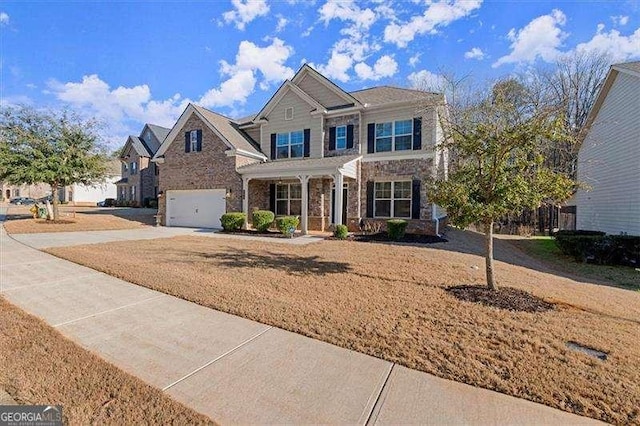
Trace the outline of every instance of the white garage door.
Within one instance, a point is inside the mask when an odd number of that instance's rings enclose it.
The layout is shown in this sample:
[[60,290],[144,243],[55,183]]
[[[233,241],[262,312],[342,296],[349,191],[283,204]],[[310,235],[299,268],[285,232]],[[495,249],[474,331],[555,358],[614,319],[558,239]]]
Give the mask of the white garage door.
[[167,221],[167,226],[209,228],[221,228],[220,218],[225,212],[226,201],[225,197],[226,193],[226,189],[214,189],[212,190],[170,190],[166,191],[167,201],[166,207]]

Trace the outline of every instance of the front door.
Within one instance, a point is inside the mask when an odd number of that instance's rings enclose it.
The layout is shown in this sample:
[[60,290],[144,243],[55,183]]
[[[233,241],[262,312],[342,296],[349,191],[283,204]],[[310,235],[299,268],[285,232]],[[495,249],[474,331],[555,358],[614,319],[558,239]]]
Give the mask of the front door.
[[[342,224],[346,224],[347,222],[348,189],[348,185],[344,183],[343,188],[343,194],[342,217]],[[336,201],[335,192],[335,184],[332,188],[331,197],[331,223],[336,223],[335,218],[335,199]]]

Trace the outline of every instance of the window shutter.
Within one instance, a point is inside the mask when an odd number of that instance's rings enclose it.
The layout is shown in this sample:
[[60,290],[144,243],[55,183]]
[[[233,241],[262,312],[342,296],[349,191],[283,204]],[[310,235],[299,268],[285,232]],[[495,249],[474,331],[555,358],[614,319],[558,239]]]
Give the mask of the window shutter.
[[367,181],[366,186],[366,217],[372,218],[373,217],[374,205],[374,185],[375,185],[374,181]]
[[275,215],[276,207],[276,184],[270,184],[269,187],[269,210],[273,212]]
[[202,131],[203,130],[199,129],[197,131],[197,150],[198,152],[202,151]]
[[185,153],[189,153],[190,151],[191,146],[190,145],[190,132],[185,132]]
[[367,129],[367,153],[374,153],[375,151],[375,123],[369,123]]
[[422,117],[417,117],[413,119],[413,142],[412,146],[413,150],[420,150],[422,146],[421,136],[422,130]]
[[310,155],[310,129],[304,129],[304,157],[309,157]]
[[346,148],[349,149],[353,148],[354,144],[354,125],[350,124],[351,125],[347,125],[346,132]]
[[335,150],[336,148],[336,127],[330,127],[329,130],[329,150]]
[[412,219],[420,219],[421,195],[420,196],[421,184],[421,180],[412,180]]
[[270,141],[271,139],[270,146],[270,150],[271,158],[272,160],[276,158],[276,134],[274,133],[273,132],[270,136]]

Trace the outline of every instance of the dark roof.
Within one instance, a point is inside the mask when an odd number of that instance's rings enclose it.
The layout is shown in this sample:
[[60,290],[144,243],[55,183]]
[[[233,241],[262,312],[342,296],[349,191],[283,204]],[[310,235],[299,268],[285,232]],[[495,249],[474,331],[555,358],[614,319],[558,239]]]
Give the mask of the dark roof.
[[128,178],[124,177],[126,178],[122,178],[114,183],[117,185],[124,184],[128,183]]
[[146,124],[149,128],[154,134],[158,140],[158,147],[155,147],[154,151],[153,152],[155,153],[164,140],[170,132],[171,130],[170,128],[166,128],[158,125],[150,124]]
[[638,73],[640,73],[640,61],[634,61],[636,62],[631,62],[616,64],[612,65],[615,67],[629,70]]
[[142,138],[135,136],[131,135],[128,140],[131,140],[133,148],[139,156],[148,157],[152,157],[153,155],[150,149]]
[[351,92],[349,93],[360,102],[369,106],[372,106],[405,101],[441,101],[444,99],[443,94],[388,86],[380,86]]
[[230,118],[214,112],[200,106],[192,104],[196,111],[197,111],[214,127],[218,130],[235,149],[239,149],[258,154],[262,154],[256,142],[251,139],[245,132],[239,129],[239,123],[236,121]]

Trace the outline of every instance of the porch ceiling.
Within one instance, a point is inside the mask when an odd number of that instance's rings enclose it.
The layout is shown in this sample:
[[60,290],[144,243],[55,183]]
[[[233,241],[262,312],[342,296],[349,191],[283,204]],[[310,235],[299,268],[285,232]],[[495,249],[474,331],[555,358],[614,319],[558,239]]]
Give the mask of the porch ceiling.
[[301,176],[315,177],[326,176],[333,176],[337,174],[341,174],[346,177],[357,179],[357,170],[356,163],[361,159],[361,155],[352,155],[348,156],[342,156],[308,159],[303,159],[279,161],[273,161],[262,163],[256,163],[238,168],[238,172],[245,178],[252,179],[279,178],[295,178]]

